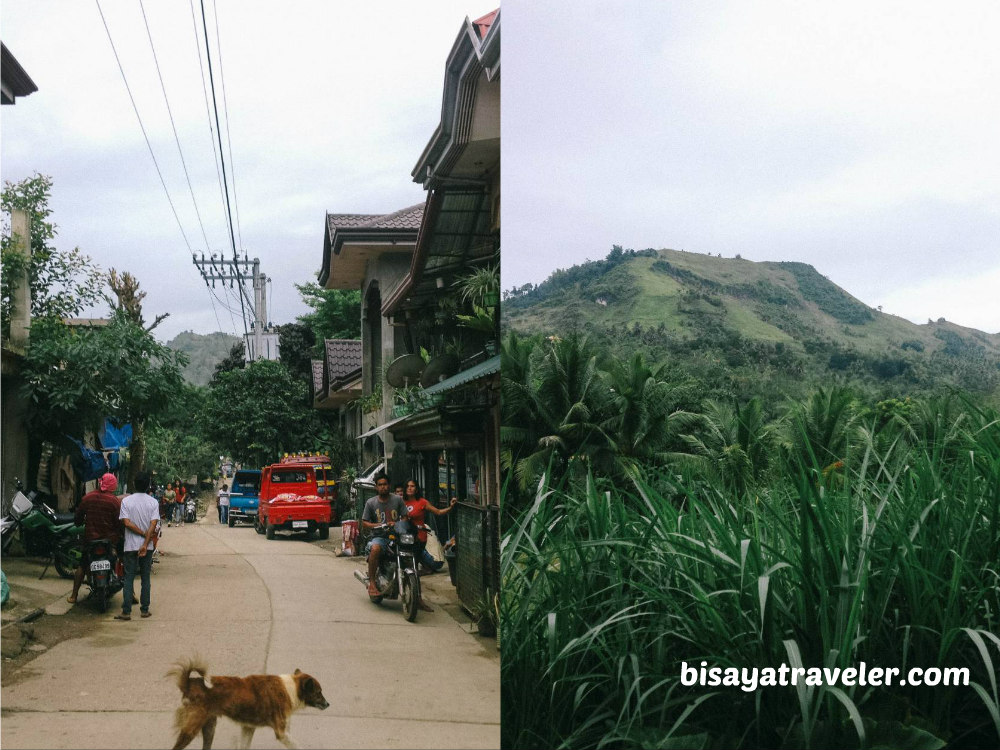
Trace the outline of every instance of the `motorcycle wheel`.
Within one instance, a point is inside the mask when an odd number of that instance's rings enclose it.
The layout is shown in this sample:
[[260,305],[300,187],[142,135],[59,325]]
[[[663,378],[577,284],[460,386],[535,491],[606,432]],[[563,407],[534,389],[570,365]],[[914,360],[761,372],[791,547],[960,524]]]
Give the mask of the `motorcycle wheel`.
[[109,605],[110,593],[108,587],[101,587],[97,592],[97,605],[99,612],[104,613],[107,611]]
[[62,578],[71,579],[74,577],[75,571],[82,559],[82,543],[79,541],[73,541],[57,546],[53,553],[53,563],[57,572]]
[[403,609],[403,614],[407,621],[412,622],[416,619],[420,595],[419,590],[419,580],[415,572],[404,574],[401,598]]

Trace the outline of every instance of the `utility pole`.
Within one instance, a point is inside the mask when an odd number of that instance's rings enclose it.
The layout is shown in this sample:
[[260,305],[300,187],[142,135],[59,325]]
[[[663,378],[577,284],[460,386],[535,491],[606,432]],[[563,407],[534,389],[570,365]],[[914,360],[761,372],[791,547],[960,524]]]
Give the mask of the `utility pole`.
[[250,260],[246,256],[232,260],[213,255],[209,258],[193,256],[193,263],[199,270],[205,281],[215,287],[216,282],[222,282],[224,287],[228,280],[230,288],[238,285],[240,297],[250,302],[244,285],[248,279],[252,280],[254,299],[250,312],[253,317],[253,340],[247,335],[247,361],[265,358],[264,347],[264,334],[267,323],[266,310],[266,276],[260,270],[260,262],[258,258]]

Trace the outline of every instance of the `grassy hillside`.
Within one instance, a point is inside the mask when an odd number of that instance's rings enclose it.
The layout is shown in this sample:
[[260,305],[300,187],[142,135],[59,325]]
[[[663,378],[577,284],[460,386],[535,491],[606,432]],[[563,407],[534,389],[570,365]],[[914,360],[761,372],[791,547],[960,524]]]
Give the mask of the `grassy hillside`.
[[[503,305],[503,326],[525,334],[560,334],[581,329],[618,352],[642,349],[659,361],[668,358],[701,375],[714,363],[722,365],[731,391],[747,378],[781,380],[777,387],[788,391],[789,379],[810,380],[839,376],[905,391],[916,391],[945,384],[984,394],[1000,393],[1000,336],[958,326],[942,319],[922,325],[868,307],[805,263],[757,262],[670,250],[622,251],[618,247],[606,258],[559,271],[536,287],[527,286],[509,293]],[[712,373],[717,381],[723,372]]]
[[228,355],[232,346],[239,343],[240,338],[220,332],[204,335],[184,330],[166,345],[172,349],[186,353],[190,361],[182,374],[190,384],[205,386],[210,380],[216,365]]

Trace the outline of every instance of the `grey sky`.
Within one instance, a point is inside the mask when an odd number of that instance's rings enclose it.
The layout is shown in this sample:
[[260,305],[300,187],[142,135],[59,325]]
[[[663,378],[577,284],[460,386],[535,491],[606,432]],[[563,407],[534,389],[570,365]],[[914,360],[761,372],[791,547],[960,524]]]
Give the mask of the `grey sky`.
[[504,4],[504,288],[543,280],[552,270],[606,255],[613,243],[632,248],[665,247],[759,260],[805,261],[868,304],[922,323],[940,317],[991,332],[1000,332],[1000,48],[1000,5],[984,1],[945,5],[928,3],[654,3],[583,0],[571,6],[511,0]]
[[[321,261],[325,212],[388,213],[424,200],[425,193],[409,174],[439,121],[446,58],[466,16],[476,19],[496,6],[458,1],[369,3],[237,0],[217,0],[223,74],[219,78],[219,49],[211,49],[221,116],[223,79],[228,107],[232,154],[224,154],[235,181],[239,226],[237,245],[261,259],[263,271],[273,279],[268,315],[274,323],[289,322],[306,310],[292,284],[314,280]],[[54,177],[53,219],[58,226],[57,246],[79,247],[105,269],[112,267],[135,274],[146,292],[147,320],[164,311],[172,314],[155,332],[164,341],[183,330],[243,332],[237,301],[217,287],[216,294],[238,312],[234,317],[209,295],[170,208],[131,105],[95,2],[34,1],[3,2],[0,35],[40,90],[2,109],[2,179],[14,182],[37,172]],[[190,248],[231,254],[196,48],[195,21],[202,47],[200,4],[184,1],[143,3],[204,229],[203,235],[178,154],[139,3],[104,0],[100,4]],[[206,0],[210,37],[215,45],[214,0]]]

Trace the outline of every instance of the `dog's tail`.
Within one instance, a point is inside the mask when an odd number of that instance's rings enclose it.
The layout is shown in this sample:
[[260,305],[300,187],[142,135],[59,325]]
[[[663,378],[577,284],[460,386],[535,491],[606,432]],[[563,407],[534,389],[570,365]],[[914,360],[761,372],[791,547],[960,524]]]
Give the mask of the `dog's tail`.
[[195,657],[177,662],[175,667],[168,671],[167,676],[176,678],[177,684],[183,696],[187,696],[189,692],[191,684],[191,672],[197,673],[201,678],[200,682],[206,686],[210,686],[210,678],[206,663],[199,657]]

